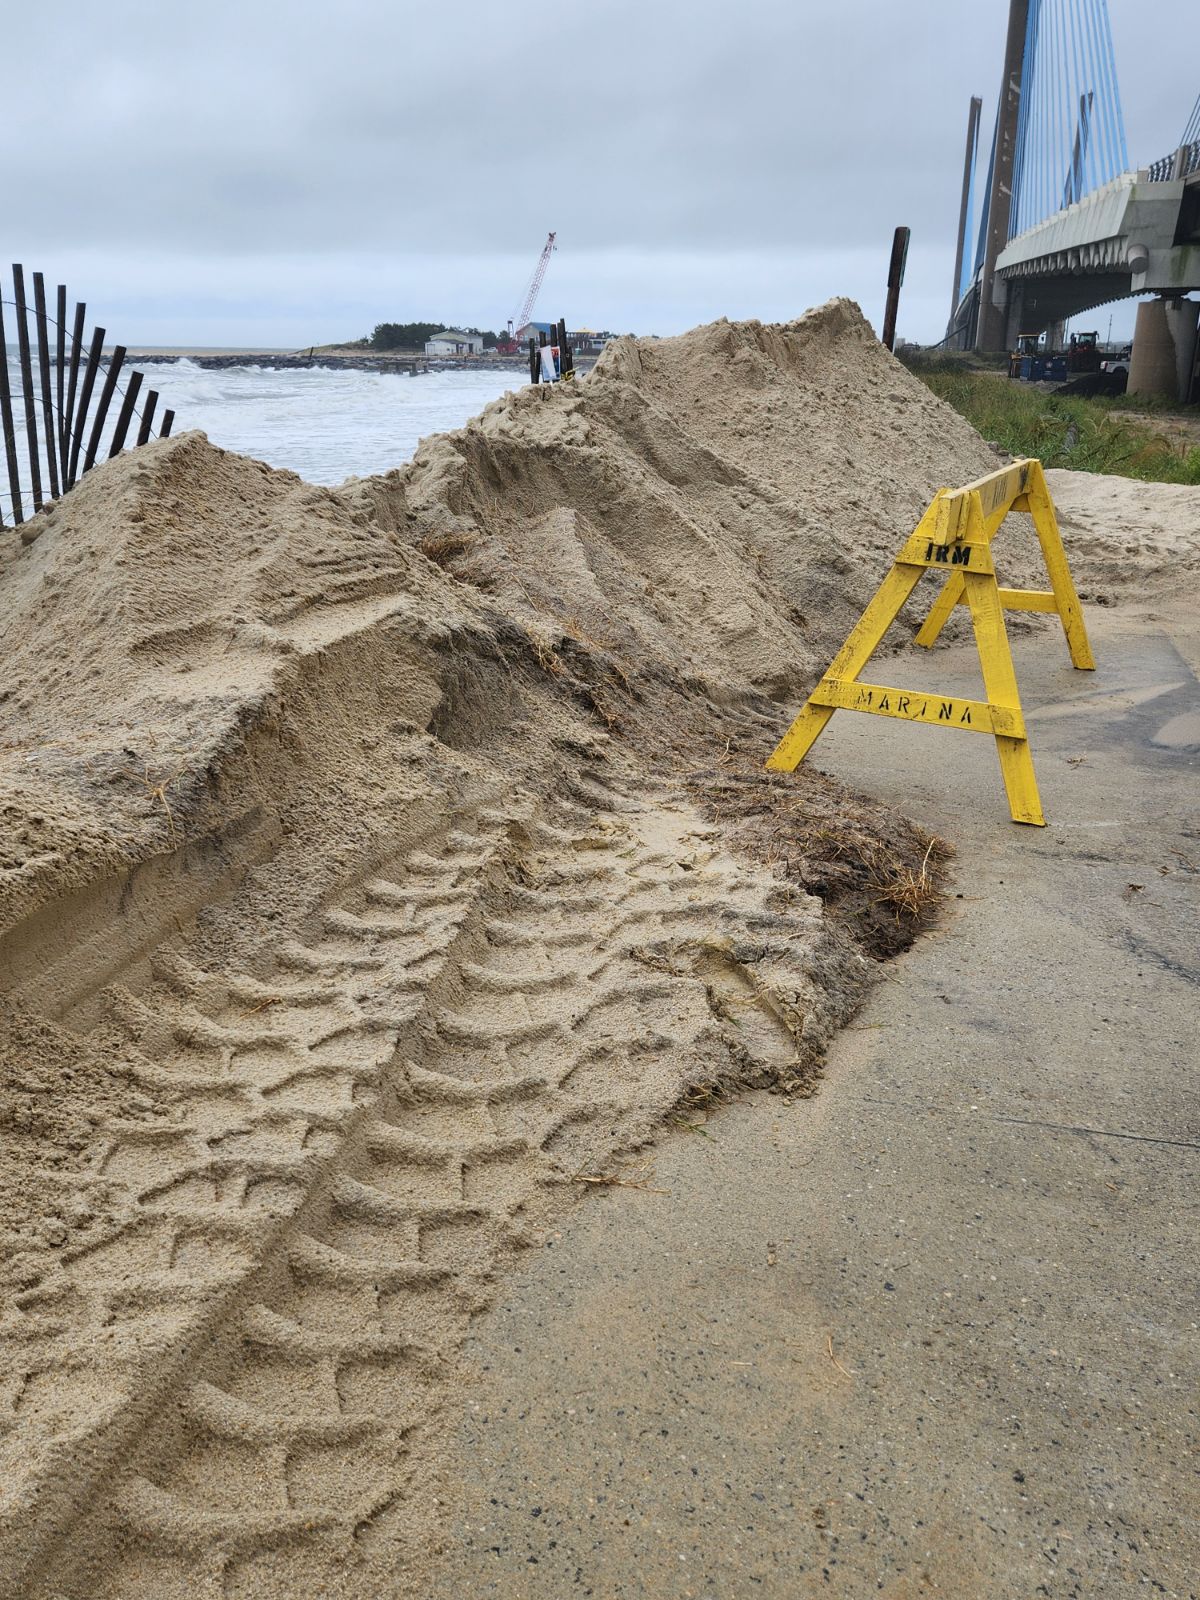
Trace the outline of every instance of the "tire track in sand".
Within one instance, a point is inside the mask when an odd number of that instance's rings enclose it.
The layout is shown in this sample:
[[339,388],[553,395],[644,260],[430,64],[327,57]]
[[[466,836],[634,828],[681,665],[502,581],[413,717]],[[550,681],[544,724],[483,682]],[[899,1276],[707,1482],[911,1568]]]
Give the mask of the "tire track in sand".
[[150,994],[114,996],[149,1068],[190,1097],[175,1125],[109,1129],[105,1168],[141,1181],[138,1226],[67,1268],[74,1290],[143,1327],[144,1368],[173,1341],[189,1358],[166,1364],[153,1388],[157,1403],[105,1488],[33,1592],[99,1600],[235,1600],[260,1594],[355,1593],[376,1561],[393,1568],[430,1543],[435,1516],[428,1479],[440,1411],[453,1394],[458,1350],[503,1261],[536,1237],[580,1172],[600,1171],[645,1139],[691,1085],[724,1077],[779,1077],[795,1069],[803,1007],[762,1002],[761,982],[732,951],[767,928],[776,953],[813,946],[814,910],[766,911],[772,884],[731,860],[687,807],[585,775],[539,819],[486,810],[448,837],[440,854],[415,851],[324,913],[314,938],[278,947],[273,979],[222,979],[165,954]]

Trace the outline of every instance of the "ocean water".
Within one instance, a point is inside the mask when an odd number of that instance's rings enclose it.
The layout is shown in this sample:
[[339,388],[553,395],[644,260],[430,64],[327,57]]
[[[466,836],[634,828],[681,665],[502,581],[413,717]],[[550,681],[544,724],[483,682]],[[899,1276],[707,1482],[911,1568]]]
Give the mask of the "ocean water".
[[146,383],[160,391],[160,403],[176,410],[173,432],[199,427],[217,445],[296,472],[310,482],[335,485],[348,477],[384,472],[411,459],[422,437],[462,426],[501,394],[522,384],[523,373],[490,369],[448,370],[410,376],[317,368],[278,371],[260,368],[205,369],[186,359],[173,364],[144,367]]
[[[447,370],[411,376],[316,368],[279,371],[254,367],[211,370],[184,359],[176,363],[144,365],[143,397],[149,387],[159,390],[158,417],[166,407],[176,411],[173,434],[197,427],[215,444],[294,471],[310,482],[333,485],[348,477],[384,472],[411,459],[421,438],[461,426],[501,394],[528,381],[522,371],[493,369]],[[19,368],[10,353],[9,372],[13,396],[21,481],[26,513],[32,512]],[[6,521],[10,519],[7,475],[0,451],[0,508]],[[106,446],[121,402],[115,395],[105,427]],[[40,396],[36,408],[39,431],[42,423]],[[48,481],[43,457],[42,482]]]

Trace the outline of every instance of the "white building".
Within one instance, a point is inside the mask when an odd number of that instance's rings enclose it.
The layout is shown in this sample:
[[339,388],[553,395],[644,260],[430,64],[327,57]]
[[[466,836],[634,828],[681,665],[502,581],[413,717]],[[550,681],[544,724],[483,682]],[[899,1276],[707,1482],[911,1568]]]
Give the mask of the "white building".
[[433,336],[425,345],[425,353],[430,356],[452,356],[478,354],[482,353],[483,347],[482,335],[451,329],[447,329]]

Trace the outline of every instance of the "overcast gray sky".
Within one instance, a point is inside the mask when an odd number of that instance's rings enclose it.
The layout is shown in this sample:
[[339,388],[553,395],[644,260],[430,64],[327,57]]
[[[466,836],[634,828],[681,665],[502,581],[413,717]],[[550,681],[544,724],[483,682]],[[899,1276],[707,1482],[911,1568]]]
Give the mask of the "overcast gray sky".
[[[834,294],[851,294],[878,326],[892,227],[905,222],[914,229],[899,330],[921,340],[940,337],[947,317],[968,96],[980,92],[990,139],[1007,11],[1005,0],[679,0],[500,0],[390,0],[207,0],[203,3],[60,0],[8,10],[5,25],[7,136],[2,167],[9,256],[68,284],[123,342],[296,346],[364,333],[378,321],[429,318],[499,328],[516,308],[548,229],[559,233],[539,310],[581,325],[666,334],[721,315],[785,319]],[[1109,0],[1130,155],[1139,165],[1174,148],[1200,85],[1195,0]]]

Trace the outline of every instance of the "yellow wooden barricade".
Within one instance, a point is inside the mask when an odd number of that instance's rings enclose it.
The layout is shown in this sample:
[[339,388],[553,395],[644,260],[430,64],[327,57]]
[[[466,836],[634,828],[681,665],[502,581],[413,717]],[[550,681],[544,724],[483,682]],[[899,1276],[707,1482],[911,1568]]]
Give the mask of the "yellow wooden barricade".
[[[957,489],[939,491],[836,657],[766,764],[771,769],[791,772],[807,753],[837,708],[993,734],[1013,820],[1041,826],[1044,822],[1003,613],[1005,609],[1058,613],[1073,665],[1080,670],[1095,666],[1041,462],[1028,458]],[[930,569],[946,574],[943,588],[915,639],[918,644],[931,647],[958,603],[970,607],[987,699],[983,701],[859,682],[859,676],[925,572]],[[997,581],[990,542],[1011,510],[1031,513],[1051,584],[1049,591],[1001,588]]]

